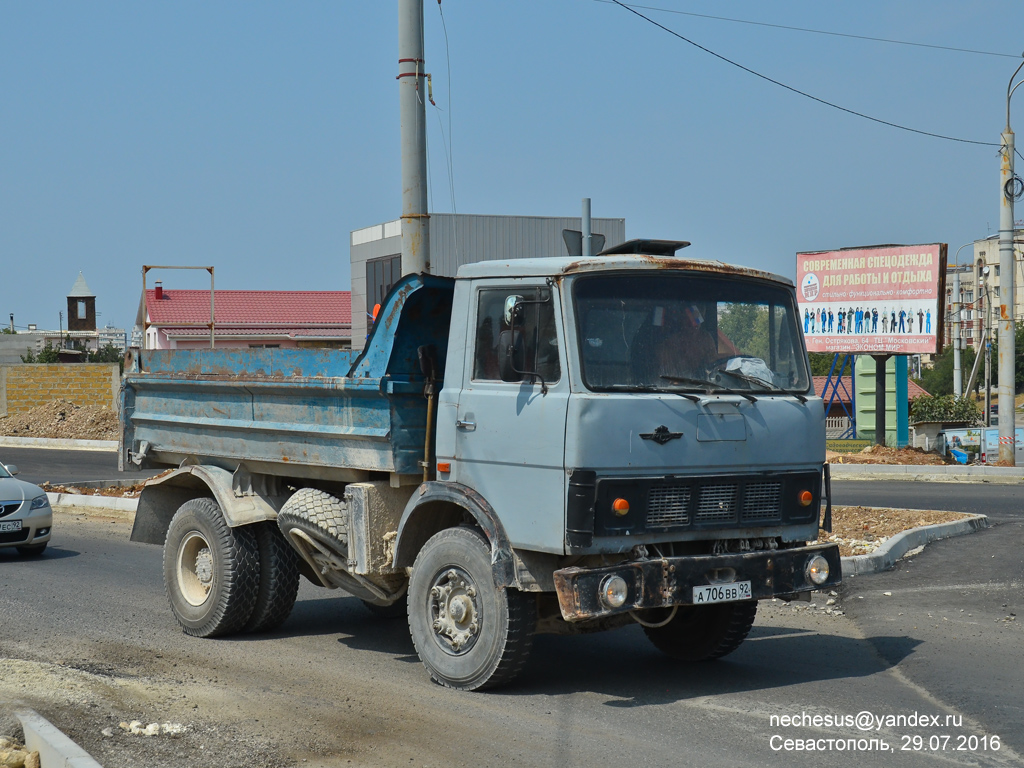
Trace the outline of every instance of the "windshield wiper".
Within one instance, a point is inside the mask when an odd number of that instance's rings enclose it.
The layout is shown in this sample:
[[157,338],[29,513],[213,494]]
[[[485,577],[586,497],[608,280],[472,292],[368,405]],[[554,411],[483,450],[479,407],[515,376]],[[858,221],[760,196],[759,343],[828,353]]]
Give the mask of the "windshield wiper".
[[803,403],[807,403],[807,398],[802,395],[776,386],[757,377],[737,371],[722,369],[721,372],[741,380],[749,384],[756,385],[769,392],[791,395]]
[[661,394],[668,393],[677,395],[694,402],[699,402],[700,398],[692,394],[669,389],[661,389],[656,387],[640,385],[618,384],[613,384],[605,386],[605,389],[616,391],[621,391],[651,393]]
[[660,378],[676,383],[687,384],[699,387],[704,388],[708,394],[715,393],[720,393],[736,395],[743,397],[753,403],[758,399],[752,394],[729,388],[707,380],[673,376],[669,375],[661,375]]

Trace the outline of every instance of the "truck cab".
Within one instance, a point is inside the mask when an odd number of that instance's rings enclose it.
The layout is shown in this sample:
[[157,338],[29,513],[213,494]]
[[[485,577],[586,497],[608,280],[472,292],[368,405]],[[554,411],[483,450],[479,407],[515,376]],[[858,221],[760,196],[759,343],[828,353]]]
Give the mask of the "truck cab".
[[614,255],[588,259],[529,259],[464,266],[456,282],[454,304],[469,311],[453,316],[444,387],[440,392],[437,443],[438,479],[472,487],[495,508],[514,547],[562,555],[612,554],[670,543],[778,540],[782,545],[816,539],[825,447],[823,406],[813,393],[790,282],[762,272],[691,260]]

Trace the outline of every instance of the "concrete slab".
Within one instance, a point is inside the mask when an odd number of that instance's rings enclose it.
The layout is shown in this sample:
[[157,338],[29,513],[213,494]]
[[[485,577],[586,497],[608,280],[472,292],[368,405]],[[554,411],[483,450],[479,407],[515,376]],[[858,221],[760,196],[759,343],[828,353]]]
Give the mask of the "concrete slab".
[[40,764],[46,768],[102,768],[102,766],[87,753],[47,720],[34,711],[26,709],[16,711],[15,715],[20,721],[24,731],[26,748],[30,751],[38,751],[40,756]]
[[94,440],[57,439],[45,438],[27,438],[0,436],[0,447],[17,448],[43,448],[67,450],[97,451],[114,452],[118,451],[118,441]]

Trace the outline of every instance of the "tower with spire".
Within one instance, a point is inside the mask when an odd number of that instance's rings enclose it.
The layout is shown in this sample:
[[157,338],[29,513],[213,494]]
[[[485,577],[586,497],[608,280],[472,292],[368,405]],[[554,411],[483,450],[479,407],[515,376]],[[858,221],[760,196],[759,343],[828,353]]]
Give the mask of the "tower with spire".
[[68,317],[67,331],[96,331],[96,313],[95,302],[96,298],[89,288],[81,271],[67,297]]

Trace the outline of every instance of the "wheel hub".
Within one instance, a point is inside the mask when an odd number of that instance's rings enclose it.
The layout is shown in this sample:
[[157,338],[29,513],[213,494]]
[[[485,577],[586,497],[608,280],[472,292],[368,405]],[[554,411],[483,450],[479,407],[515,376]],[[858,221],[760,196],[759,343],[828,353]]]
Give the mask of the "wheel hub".
[[207,600],[214,584],[214,560],[213,553],[206,538],[199,531],[193,531],[184,537],[179,546],[177,556],[177,578],[180,593],[188,603],[194,606],[200,606]]
[[436,640],[443,650],[454,655],[460,655],[468,652],[474,645],[478,636],[480,621],[479,607],[476,601],[477,591],[470,576],[460,568],[449,568],[437,574],[429,591],[428,605]]

